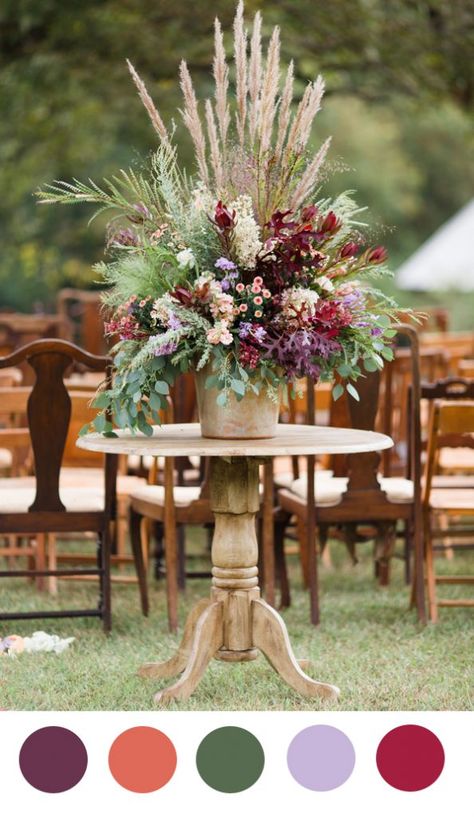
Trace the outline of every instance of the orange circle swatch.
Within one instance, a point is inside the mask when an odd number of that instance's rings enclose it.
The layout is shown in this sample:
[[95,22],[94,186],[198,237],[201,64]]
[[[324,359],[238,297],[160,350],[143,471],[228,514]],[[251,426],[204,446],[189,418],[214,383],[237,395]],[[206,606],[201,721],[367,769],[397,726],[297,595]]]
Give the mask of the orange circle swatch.
[[127,790],[138,793],[148,793],[158,790],[167,784],[175,772],[177,761],[176,749],[170,739],[164,733],[154,728],[141,726],[128,729],[119,735],[112,744],[109,754],[109,768],[117,783]]

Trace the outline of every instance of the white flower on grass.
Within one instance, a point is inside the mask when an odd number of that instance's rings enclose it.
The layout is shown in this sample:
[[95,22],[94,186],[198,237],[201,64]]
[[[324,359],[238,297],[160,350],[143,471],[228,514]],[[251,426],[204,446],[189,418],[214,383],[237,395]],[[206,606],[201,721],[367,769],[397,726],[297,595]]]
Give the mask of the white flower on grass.
[[177,253],[176,258],[180,267],[184,269],[191,269],[195,267],[196,261],[193,253],[190,248],[187,248]]
[[252,198],[249,196],[242,195],[230,204],[229,209],[236,211],[236,221],[232,236],[233,248],[238,261],[241,266],[247,269],[254,269],[256,265],[256,256],[263,246],[260,237],[260,228],[255,219],[253,212]]

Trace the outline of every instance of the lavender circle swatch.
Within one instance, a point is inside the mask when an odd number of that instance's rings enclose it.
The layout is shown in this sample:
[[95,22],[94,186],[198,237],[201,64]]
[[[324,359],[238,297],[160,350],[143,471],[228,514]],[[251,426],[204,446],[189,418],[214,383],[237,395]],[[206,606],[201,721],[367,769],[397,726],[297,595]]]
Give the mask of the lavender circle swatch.
[[43,792],[52,793],[64,792],[74,787],[82,778],[86,770],[88,761],[86,748],[77,734],[63,727],[52,726],[42,728],[30,734],[23,744],[20,752],[19,761],[21,771],[24,777],[31,786]]
[[337,788],[345,783],[352,773],[355,763],[355,753],[353,745],[345,733],[334,727],[326,725],[318,725],[306,728],[297,734],[289,746],[287,757],[287,761],[290,772],[294,779],[305,788],[315,791],[327,791]]

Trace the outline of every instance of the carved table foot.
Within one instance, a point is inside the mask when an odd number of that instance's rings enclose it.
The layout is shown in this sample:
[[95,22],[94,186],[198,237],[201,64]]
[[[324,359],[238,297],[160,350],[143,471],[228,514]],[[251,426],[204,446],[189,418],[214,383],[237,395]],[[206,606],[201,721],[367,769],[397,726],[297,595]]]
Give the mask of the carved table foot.
[[191,649],[185,670],[177,682],[171,686],[157,693],[154,697],[155,702],[163,702],[173,699],[185,700],[190,696],[199,682],[209,663],[219,649],[223,644],[223,605],[219,601],[208,604],[198,619],[194,633]]
[[276,671],[291,687],[301,694],[308,697],[320,697],[328,699],[337,700],[340,690],[335,686],[319,682],[312,679],[303,672],[293,654],[285,624],[280,615],[262,599],[253,600],[252,607],[253,639],[255,647],[259,648]]
[[211,603],[211,599],[207,598],[199,601],[190,612],[186,621],[182,638],[181,643],[175,655],[168,660],[163,662],[158,662],[146,663],[139,668],[138,673],[141,677],[168,678],[178,674],[185,670],[191,650],[196,627],[199,619],[201,615]]

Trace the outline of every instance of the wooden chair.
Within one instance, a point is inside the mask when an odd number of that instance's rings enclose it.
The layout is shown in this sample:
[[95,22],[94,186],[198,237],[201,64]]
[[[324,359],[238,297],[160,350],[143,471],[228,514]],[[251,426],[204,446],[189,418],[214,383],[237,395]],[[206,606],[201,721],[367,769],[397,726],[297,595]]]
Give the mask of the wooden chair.
[[473,379],[474,377],[474,359],[463,359],[459,361],[458,368],[458,372],[460,377],[464,378]]
[[[397,522],[403,520],[407,542],[414,544],[416,564],[422,569],[423,552],[421,521],[420,467],[419,376],[418,336],[412,327],[399,325],[396,329],[409,338],[412,348],[412,364],[413,399],[408,421],[409,470],[406,477],[380,477],[377,472],[381,458],[377,452],[346,456],[347,477],[337,476],[315,479],[314,459],[308,463],[307,477],[297,480],[290,490],[281,490],[278,494],[280,508],[286,515],[279,527],[276,543],[278,550],[282,549],[285,522],[294,514],[305,520],[316,517],[319,529],[336,525],[344,527],[349,546],[352,550],[357,540],[357,532],[359,524],[370,524],[376,530],[376,565],[381,585],[388,584],[390,560],[394,550]],[[381,377],[378,370],[359,380],[357,386],[361,402],[348,397],[346,405],[351,426],[374,431]],[[316,624],[319,619],[319,609],[317,585],[317,566],[314,543],[311,549],[312,622]],[[419,619],[425,620],[424,595],[424,584],[418,572],[415,597]]]
[[75,361],[95,371],[107,370],[107,379],[110,383],[110,363],[108,359],[92,355],[66,341],[47,339],[32,342],[0,360],[0,369],[27,363],[37,378],[27,400],[27,421],[34,459],[34,484],[29,496],[13,478],[0,481],[0,533],[30,535],[37,534],[94,531],[97,535],[97,566],[93,568],[74,568],[63,570],[40,567],[0,571],[0,577],[36,577],[78,575],[98,576],[100,589],[97,608],[25,612],[0,611],[0,619],[11,619],[91,616],[101,618],[106,632],[111,628],[110,570],[110,525],[115,513],[116,458],[111,455],[105,457],[103,496],[88,489],[60,489],[60,472],[71,415],[71,401],[63,381],[65,373]]
[[[463,377],[451,377],[431,382],[423,381],[421,385],[421,395],[422,401],[427,401],[428,405],[437,399],[453,400],[474,400],[474,380]],[[451,475],[456,474],[460,476],[471,475],[471,480],[474,476],[474,452],[469,446],[453,448],[445,447],[440,450],[437,459],[437,475]],[[431,412],[424,412],[427,416],[426,429],[426,437],[424,441],[427,445],[428,427]],[[439,476],[434,477],[439,484]]]
[[464,331],[460,332],[428,332],[420,335],[420,347],[421,351],[429,349],[442,349],[446,359],[446,369],[445,376],[457,376],[459,373],[458,367],[461,360],[474,357],[474,331]]
[[457,525],[455,531],[457,537],[469,536],[471,540],[474,533],[472,522],[474,518],[474,484],[461,488],[456,477],[444,478],[441,484],[435,480],[436,462],[441,448],[467,446],[474,449],[474,401],[441,401],[435,400],[431,416],[423,495],[423,507],[425,542],[425,559],[429,612],[430,621],[436,622],[438,618],[438,607],[469,606],[474,608],[474,599],[437,599],[436,584],[474,584],[474,576],[461,576],[457,575],[443,576],[436,575],[434,564],[434,541],[438,535],[446,536],[446,527],[440,531],[436,529],[433,523],[440,515],[451,520],[468,519],[471,523],[468,528]]
[[146,564],[144,558],[144,548],[141,540],[142,524],[143,518],[163,524],[168,620],[170,631],[176,631],[178,624],[178,560],[177,531],[179,526],[212,524],[214,520],[210,507],[207,479],[199,486],[174,486],[175,463],[173,458],[166,458],[164,464],[164,485],[151,484],[145,485],[132,493],[130,499],[130,534],[139,583],[142,609],[144,616],[148,615],[149,608]]
[[107,351],[107,346],[104,336],[104,321],[101,314],[102,294],[101,290],[85,290],[73,288],[63,288],[58,293],[56,303],[58,315],[71,326],[72,336],[75,342],[92,354],[101,355]]

